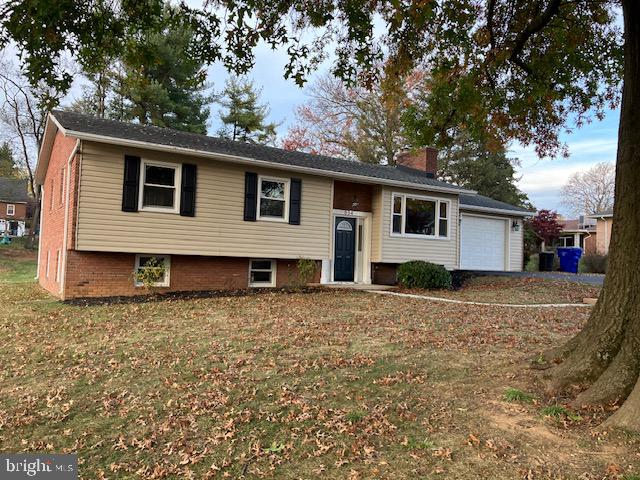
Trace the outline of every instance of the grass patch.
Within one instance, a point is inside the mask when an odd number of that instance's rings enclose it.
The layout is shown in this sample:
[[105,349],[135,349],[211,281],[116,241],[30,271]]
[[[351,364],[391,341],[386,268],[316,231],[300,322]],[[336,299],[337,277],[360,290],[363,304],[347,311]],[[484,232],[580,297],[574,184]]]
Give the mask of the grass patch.
[[560,405],[554,405],[548,406],[540,410],[542,416],[555,418],[556,420],[560,420],[566,418],[574,422],[582,420],[581,416]]
[[359,422],[363,420],[366,416],[366,413],[361,411],[349,411],[345,416],[346,420],[350,423],[354,424]]
[[428,450],[436,448],[436,444],[432,441],[427,439],[405,438],[402,444],[406,449],[413,450]]
[[462,289],[453,291],[445,290],[429,290],[409,289],[408,292],[458,300],[491,303],[522,304],[568,303],[581,303],[585,297],[595,297],[599,295],[600,287],[596,286],[565,281],[536,278],[497,276],[484,276],[469,279],[465,282]]
[[508,388],[504,394],[504,399],[509,402],[532,403],[534,399],[534,396],[523,391],[515,388]]

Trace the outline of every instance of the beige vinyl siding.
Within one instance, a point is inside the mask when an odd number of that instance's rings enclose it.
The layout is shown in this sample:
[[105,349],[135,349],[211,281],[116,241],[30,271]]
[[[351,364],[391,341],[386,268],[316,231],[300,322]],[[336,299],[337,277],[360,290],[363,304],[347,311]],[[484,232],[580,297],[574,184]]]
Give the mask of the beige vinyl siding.
[[[509,224],[510,228],[509,229],[510,234],[509,243],[509,271],[523,271],[523,251],[524,247],[523,242],[523,224],[522,219],[511,218]],[[513,221],[517,221],[520,227],[518,232],[514,231],[511,225]]]
[[[329,257],[331,208],[331,180],[327,178],[301,175],[283,171],[235,165],[206,159],[85,142],[82,147],[82,167],[78,213],[77,250],[167,254],[195,254],[193,255],[323,259]],[[197,164],[196,217],[184,217],[177,214],[145,211],[124,213],[121,209],[124,160],[125,153],[156,161]],[[243,221],[245,171],[252,171],[259,174],[287,178],[302,178],[301,225],[290,225],[284,222],[260,221],[253,222]]]
[[383,190],[380,188],[375,188],[372,193],[372,216],[371,239],[371,262],[380,262],[382,257],[382,230],[384,210],[383,207]]
[[[401,263],[412,260],[423,260],[443,265],[450,270],[458,267],[458,197],[454,195],[447,195],[436,193],[403,189],[382,189],[382,212],[381,255],[380,262],[387,263]],[[412,237],[391,236],[391,205],[393,193],[405,193],[442,199],[450,200],[449,224],[450,234],[448,239],[413,238]]]

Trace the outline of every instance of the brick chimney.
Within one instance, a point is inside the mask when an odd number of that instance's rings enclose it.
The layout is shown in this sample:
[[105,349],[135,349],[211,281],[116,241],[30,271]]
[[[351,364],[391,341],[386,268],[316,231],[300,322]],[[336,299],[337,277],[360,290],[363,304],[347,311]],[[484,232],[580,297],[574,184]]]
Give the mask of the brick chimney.
[[435,178],[437,170],[437,156],[438,150],[431,147],[425,147],[421,149],[416,149],[399,153],[396,158],[396,165],[402,167],[418,170],[425,173],[428,178]]

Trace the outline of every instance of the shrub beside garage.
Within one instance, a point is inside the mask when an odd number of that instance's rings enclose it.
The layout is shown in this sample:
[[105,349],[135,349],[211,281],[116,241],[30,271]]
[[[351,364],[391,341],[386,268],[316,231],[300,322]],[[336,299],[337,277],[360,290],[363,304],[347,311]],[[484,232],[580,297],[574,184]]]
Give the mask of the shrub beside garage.
[[443,266],[424,261],[416,261],[405,262],[398,267],[397,278],[400,285],[407,288],[438,289],[449,289],[452,285],[452,280],[451,273]]

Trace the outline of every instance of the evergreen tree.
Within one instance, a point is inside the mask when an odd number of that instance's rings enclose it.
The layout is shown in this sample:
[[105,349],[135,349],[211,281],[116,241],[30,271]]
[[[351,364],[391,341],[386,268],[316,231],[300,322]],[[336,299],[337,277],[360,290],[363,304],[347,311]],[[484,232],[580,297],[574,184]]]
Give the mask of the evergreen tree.
[[474,190],[483,195],[514,205],[530,208],[531,204],[526,194],[518,189],[516,185],[517,178],[515,168],[519,160],[507,158],[505,148],[499,147],[493,151],[481,142],[473,141],[465,135],[459,135],[452,144],[444,148],[439,155],[438,177],[442,180]]
[[264,122],[269,113],[268,105],[260,103],[260,91],[255,88],[253,82],[235,77],[231,77],[226,83],[224,89],[216,100],[225,110],[220,112],[220,116],[223,126],[219,132],[220,136],[227,139],[264,144],[273,144],[275,140],[277,124]]
[[122,61],[124,75],[119,81],[125,101],[124,116],[143,123],[197,133],[206,133],[209,111],[207,105],[211,99],[206,94],[206,71],[203,60],[199,56],[194,48],[196,40],[195,35],[186,18],[180,14],[180,10],[166,4],[164,11],[162,27],[134,35],[127,43]]
[[11,178],[20,178],[20,171],[17,165],[13,156],[13,152],[9,143],[5,141],[0,146],[0,177]]
[[98,61],[85,74],[90,84],[84,88],[83,95],[69,107],[73,110],[119,120],[134,120],[140,123],[205,134],[209,115],[208,103],[213,99],[207,93],[205,61],[198,53],[196,36],[182,10],[166,4],[159,24],[140,31],[134,30],[127,32],[123,53],[117,58],[109,57]]

